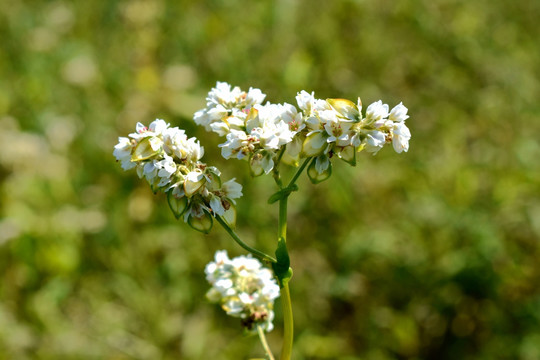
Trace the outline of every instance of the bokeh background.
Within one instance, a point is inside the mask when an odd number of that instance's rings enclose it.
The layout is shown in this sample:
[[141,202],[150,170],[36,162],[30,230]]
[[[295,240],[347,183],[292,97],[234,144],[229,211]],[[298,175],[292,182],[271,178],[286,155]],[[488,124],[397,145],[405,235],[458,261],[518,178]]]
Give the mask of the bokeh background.
[[[270,253],[274,248],[278,207],[265,205],[274,188],[271,179],[249,177],[246,163],[221,158],[217,146],[221,139],[193,125],[192,113],[205,105],[205,94],[219,79],[241,87],[260,87],[271,102],[293,102],[298,90],[315,91],[317,97],[362,98],[365,105],[380,99],[393,106],[403,100],[412,117],[407,121],[413,135],[409,153],[398,155],[388,146],[375,157],[362,153],[355,168],[336,161],[332,179],[314,187],[303,176],[299,192],[290,197],[289,244],[295,274],[291,284],[296,324],[294,359],[509,359],[540,360],[540,26],[540,1],[500,1],[476,0],[333,1],[321,0],[240,1],[135,0],[79,1],[1,0],[0,17],[0,359],[245,359],[264,356],[256,337],[243,337],[238,321],[205,300],[204,267],[217,249],[228,249],[230,256],[244,254],[217,225],[209,236],[201,235],[173,218],[162,195],[155,196],[133,172],[123,173],[111,154],[118,137],[133,131],[135,124],[162,118],[200,138],[207,151],[204,159],[243,184],[245,196],[239,201],[238,231],[246,241]],[[276,304],[276,328],[268,337],[276,355],[281,345],[281,306]]]

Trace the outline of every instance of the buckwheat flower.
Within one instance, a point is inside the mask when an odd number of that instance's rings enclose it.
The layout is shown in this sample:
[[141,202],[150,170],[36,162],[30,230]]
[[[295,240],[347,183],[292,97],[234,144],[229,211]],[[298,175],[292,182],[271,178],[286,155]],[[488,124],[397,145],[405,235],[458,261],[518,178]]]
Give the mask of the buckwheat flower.
[[230,130],[242,130],[245,126],[246,119],[252,108],[256,105],[262,104],[266,95],[261,92],[260,89],[250,88],[247,93],[243,91],[238,87],[232,88],[230,84],[223,82],[217,82],[216,86],[209,91],[208,95],[206,108],[197,111],[194,115],[194,121],[199,125],[204,126],[207,131],[213,131],[217,133],[221,136],[226,136]]
[[257,139],[247,135],[244,131],[233,130],[227,135],[225,143],[218,145],[221,149],[222,156],[226,159],[236,156],[239,160],[243,158],[254,150],[254,143],[259,141]]
[[334,142],[338,142],[344,146],[348,145],[350,143],[349,130],[353,123],[345,121],[339,119],[335,116],[331,116],[333,117],[328,118],[324,126],[325,130],[329,136],[327,139],[327,143]]
[[311,94],[303,90],[298,93],[296,97],[297,103],[300,109],[304,111],[306,115],[310,115],[315,101],[314,95],[314,91]]
[[365,144],[365,150],[371,153],[374,155],[383,147],[386,141],[386,137],[384,133],[380,131],[376,130],[374,130],[366,133],[367,136]]
[[217,82],[216,86],[209,91],[207,99],[208,105],[217,104],[215,105],[222,104],[233,104],[241,93],[240,87],[235,87],[231,90],[231,85],[225,82]]
[[410,131],[406,125],[402,122],[396,122],[391,130],[392,134],[392,141],[394,150],[398,153],[401,153],[402,151],[407,152],[409,147],[409,141],[411,137]]
[[141,123],[137,123],[136,128],[136,132],[129,135],[132,139],[140,140],[141,138],[148,137],[159,136],[163,134],[163,132],[170,126],[164,120],[160,119],[156,119],[147,127]]
[[177,171],[177,166],[172,157],[164,154],[164,159],[156,162],[154,166],[158,169],[157,176],[161,179],[157,186],[162,187],[170,183],[172,179],[172,175]]
[[242,192],[242,186],[235,181],[235,178],[232,179],[222,184],[222,192],[223,190],[225,196],[228,198],[233,200],[239,198],[243,195]]
[[297,94],[296,98],[299,108],[303,111],[305,116],[308,117],[315,115],[315,112],[326,109],[328,109],[328,105],[327,105],[325,100],[314,98],[314,91],[310,94],[303,90]]
[[396,105],[390,112],[388,119],[393,121],[394,122],[403,122],[410,117],[407,114],[408,109],[400,102],[400,104]]
[[159,169],[157,165],[158,161],[154,160],[153,160],[146,162],[142,167],[142,176],[147,179],[148,182],[152,184],[157,176]]
[[139,177],[146,179],[154,192],[162,191],[166,193],[169,206],[177,219],[181,218],[196,230],[207,233],[211,229],[214,216],[223,216],[223,220],[233,228],[236,220],[236,212],[234,200],[242,195],[241,186],[233,181],[226,182],[222,185],[219,169],[212,166],[208,166],[200,161],[204,153],[204,149],[196,138],[188,138],[183,129],[173,128],[162,120],[158,119],[152,122],[148,128],[138,122],[136,126],[136,132],[128,136],[132,139],[119,137],[119,142],[115,147],[113,153],[124,169],[135,168]]
[[290,108],[277,104],[268,104],[263,106],[259,105],[255,107],[257,111],[255,116],[247,122],[246,131],[251,135],[255,136],[260,140],[262,148],[269,150],[275,150],[291,141],[295,133],[290,130],[288,124],[281,118]]
[[131,161],[131,154],[133,150],[134,145],[129,138],[123,137],[119,137],[119,142],[114,148],[113,154],[116,158],[118,162],[120,160],[122,169],[127,170],[134,168],[137,164]]
[[366,110],[366,116],[363,122],[367,125],[370,125],[380,120],[384,119],[389,116],[388,109],[388,104],[383,104],[381,100],[378,101],[370,104]]
[[197,139],[193,137],[188,139],[185,146],[186,146],[186,158],[188,161],[195,162],[199,161],[203,156],[204,154],[204,149],[200,144],[199,140],[197,140]]
[[223,216],[224,215],[226,210],[224,206],[223,207],[223,202],[221,198],[218,196],[212,195],[209,202],[209,205],[213,212],[221,216]]
[[260,89],[256,88],[251,88],[251,86],[249,90],[247,93],[245,98],[245,102],[247,106],[251,107],[257,104],[262,104],[266,96]]
[[228,315],[242,319],[242,325],[249,331],[256,331],[256,327],[260,326],[267,332],[272,330],[274,314],[273,309],[274,301],[280,294],[278,285],[274,278],[273,273],[268,269],[263,267],[259,261],[249,256],[240,256],[233,259],[228,258],[226,251],[218,251],[215,255],[215,260],[207,265],[205,269],[206,278],[212,287],[207,293],[207,298],[211,301],[219,303]]
[[176,156],[180,159],[186,159],[185,144],[188,138],[184,130],[175,127],[166,129],[163,133],[163,147],[166,153],[172,156]]
[[320,156],[316,158],[315,164],[315,168],[319,174],[321,174],[327,170],[330,165],[330,161],[328,157],[326,156]]
[[294,134],[295,134],[303,130],[306,126],[301,112],[300,114],[297,109],[293,105],[286,103],[281,106],[281,119],[289,126],[289,130]]

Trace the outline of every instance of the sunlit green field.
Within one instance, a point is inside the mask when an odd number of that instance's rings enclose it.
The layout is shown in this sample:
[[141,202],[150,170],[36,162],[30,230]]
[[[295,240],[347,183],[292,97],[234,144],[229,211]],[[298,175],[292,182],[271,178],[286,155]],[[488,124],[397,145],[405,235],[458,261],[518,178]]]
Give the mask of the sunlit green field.
[[[365,105],[381,99],[391,107],[402,101],[409,109],[412,138],[409,153],[396,154],[389,145],[375,156],[360,152],[356,168],[335,160],[331,179],[315,186],[304,176],[289,201],[289,244],[294,275],[290,283],[295,317],[294,359],[384,360],[389,359],[540,359],[540,13],[540,1],[381,0],[177,1],[75,1],[1,0],[0,17],[0,359],[236,359],[263,358],[258,338],[243,336],[239,322],[206,300],[205,266],[217,249],[227,249],[231,256],[245,254],[218,225],[207,236],[196,232],[173,216],[163,195],[155,195],[134,172],[123,172],[111,154],[118,137],[133,131],[136,123],[162,118],[201,140],[206,152],[204,161],[220,167],[226,179],[234,177],[244,186],[244,196],[238,202],[238,232],[247,242],[270,253],[275,249],[277,206],[265,203],[276,187],[270,177],[251,178],[246,162],[223,159],[217,146],[223,140],[192,123],[193,112],[205,106],[205,94],[219,81],[261,89],[272,103],[293,102],[298,91],[306,90],[321,98],[362,98]],[[282,339],[281,304],[276,304],[275,330],[269,334],[270,345],[278,355]]]

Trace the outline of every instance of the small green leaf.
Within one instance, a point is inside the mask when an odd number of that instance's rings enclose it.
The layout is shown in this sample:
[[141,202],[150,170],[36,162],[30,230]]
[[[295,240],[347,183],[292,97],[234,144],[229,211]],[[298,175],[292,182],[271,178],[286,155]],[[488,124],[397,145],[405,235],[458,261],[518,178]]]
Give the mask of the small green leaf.
[[186,196],[178,197],[173,194],[173,190],[169,190],[167,193],[167,199],[169,206],[173,213],[176,219],[179,219],[183,214],[187,208],[188,204],[188,199]]
[[212,227],[213,223],[213,217],[205,210],[202,216],[198,217],[190,216],[188,219],[188,224],[194,229],[203,233],[208,234],[210,231]]
[[289,281],[292,276],[292,270],[290,267],[290,260],[288,252],[286,245],[285,239],[279,237],[278,242],[278,246],[275,252],[277,262],[271,264],[275,274],[279,281],[281,286],[285,283]]
[[284,198],[290,194],[290,193],[298,190],[298,185],[296,184],[291,185],[293,186],[287,187],[282,189],[270,196],[268,200],[268,204],[272,204]]
[[316,166],[316,162],[317,158],[314,158],[310,164],[307,170],[307,173],[310,180],[313,184],[317,184],[328,179],[331,175],[332,171],[332,166],[331,162],[329,162],[328,167],[320,173],[317,170]]

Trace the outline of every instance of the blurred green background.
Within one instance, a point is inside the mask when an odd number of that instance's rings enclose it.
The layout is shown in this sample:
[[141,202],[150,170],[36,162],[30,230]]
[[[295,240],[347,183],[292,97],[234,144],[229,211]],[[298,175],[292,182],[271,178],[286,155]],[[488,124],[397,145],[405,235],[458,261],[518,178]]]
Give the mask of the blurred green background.
[[[136,123],[162,118],[200,138],[206,150],[205,161],[221,168],[225,178],[236,177],[244,186],[244,196],[239,202],[238,232],[248,242],[270,253],[274,247],[278,207],[265,205],[274,188],[271,178],[250,179],[245,162],[223,160],[216,145],[222,140],[192,124],[192,113],[205,105],[205,94],[219,80],[243,87],[260,87],[271,102],[291,102],[299,90],[315,91],[317,97],[362,98],[365,105],[380,99],[393,106],[401,101],[410,109],[411,151],[398,155],[388,146],[375,157],[362,153],[355,169],[336,160],[332,179],[315,187],[303,177],[289,205],[289,244],[295,274],[291,284],[296,324],[294,359],[509,359],[540,360],[540,26],[540,1],[441,0],[369,1],[286,0],[276,1],[38,1],[3,0],[0,8],[0,359],[244,359],[263,356],[257,337],[243,337],[237,319],[230,318],[203,298],[208,287],[202,271],[216,249],[227,249],[232,257],[243,253],[217,225],[206,237],[175,220],[162,195],[154,196],[146,184],[132,172],[124,173],[111,155],[118,138],[132,131]],[[276,355],[281,345],[281,306],[276,304],[276,329],[268,336]]]

